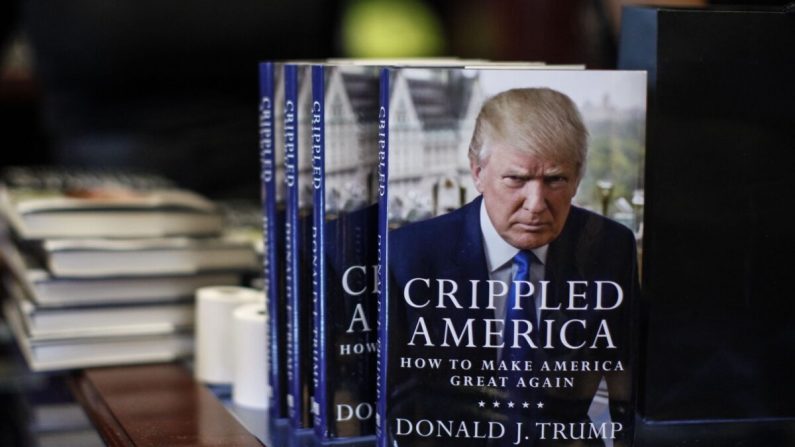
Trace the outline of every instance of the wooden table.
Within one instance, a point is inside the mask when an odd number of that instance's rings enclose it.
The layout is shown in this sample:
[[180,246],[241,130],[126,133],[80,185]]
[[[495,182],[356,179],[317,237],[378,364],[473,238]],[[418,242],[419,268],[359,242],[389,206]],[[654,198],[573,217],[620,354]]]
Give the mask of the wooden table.
[[156,365],[129,366],[89,369],[77,373],[72,380],[72,387],[76,398],[83,407],[102,438],[110,446],[252,446],[263,447],[262,443],[239,423],[210,390],[196,381],[185,367],[179,364],[160,364]]

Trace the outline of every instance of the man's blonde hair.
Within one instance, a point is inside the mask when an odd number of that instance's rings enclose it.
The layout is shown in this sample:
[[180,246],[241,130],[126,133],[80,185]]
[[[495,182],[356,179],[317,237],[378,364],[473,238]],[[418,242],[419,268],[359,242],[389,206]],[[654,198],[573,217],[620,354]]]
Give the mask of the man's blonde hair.
[[471,161],[479,165],[489,157],[490,145],[499,142],[557,163],[574,163],[579,180],[583,175],[587,153],[588,133],[577,107],[569,97],[562,93],[548,88],[520,88],[505,91],[493,96],[484,103],[477,118],[468,154]]

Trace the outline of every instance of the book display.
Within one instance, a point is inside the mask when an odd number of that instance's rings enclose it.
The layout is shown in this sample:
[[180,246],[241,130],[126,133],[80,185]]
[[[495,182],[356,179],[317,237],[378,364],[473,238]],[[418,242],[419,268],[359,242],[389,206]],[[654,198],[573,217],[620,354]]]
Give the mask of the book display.
[[[544,30],[552,60],[570,65],[451,58],[363,59],[283,59],[280,51],[250,54],[247,66],[210,65],[257,74],[259,91],[246,93],[249,112],[222,108],[225,86],[206,98],[193,97],[190,81],[177,91],[192,102],[219,106],[203,117],[188,103],[183,120],[163,121],[164,114],[151,113],[151,132],[171,132],[179,142],[137,165],[173,176],[183,184],[144,172],[83,169],[62,150],[88,154],[111,147],[95,161],[129,167],[139,135],[99,135],[111,121],[53,148],[64,167],[1,167],[0,181],[0,334],[14,363],[10,382],[0,374],[0,400],[9,416],[20,411],[1,400],[17,375],[62,378],[108,444],[216,444],[303,447],[672,447],[694,445],[718,447],[795,445],[795,389],[788,373],[795,343],[787,257],[795,248],[786,213],[793,152],[795,7],[671,9],[588,2],[563,8],[459,5],[455,17],[438,13],[446,50],[456,54],[538,57],[519,30],[543,9],[550,24],[584,24],[582,48],[565,56],[575,37]],[[346,31],[350,21],[368,19],[360,12],[339,15],[344,39],[383,45],[391,27],[356,28],[381,40]],[[148,100],[109,82],[106,88],[143,110]],[[231,135],[205,139],[192,119]],[[238,137],[249,148],[248,163],[230,150]],[[0,444],[17,445],[2,433],[17,419],[0,417]],[[222,75],[208,71],[202,84],[224,86]],[[67,95],[40,104],[82,102]],[[393,20],[403,19],[398,10],[384,9]],[[176,149],[196,149],[191,158]]]
[[[223,216],[212,202],[194,193],[175,189],[165,180],[156,177],[107,172],[74,172],[40,169],[13,168],[4,172],[2,217],[9,228],[2,234],[3,287],[7,297],[2,310],[31,369],[46,370],[166,360],[190,356],[193,352],[194,294],[199,287],[215,285],[236,285],[260,263],[252,243],[238,238],[222,236]],[[61,218],[68,212],[70,224]]]
[[[645,75],[640,72],[616,72],[509,65],[466,69],[451,63],[435,68],[386,68],[337,62],[325,64],[284,64],[284,140],[273,144],[274,152],[284,151],[287,218],[284,224],[288,328],[282,349],[288,352],[287,401],[294,430],[313,426],[319,443],[367,443],[374,427],[378,445],[435,446],[443,437],[459,445],[565,445],[574,440],[587,440],[585,445],[626,446],[633,443],[637,327],[639,238],[642,233],[642,213],[645,112]],[[297,410],[310,395],[312,420]],[[313,357],[304,356],[307,332],[312,334]],[[307,296],[314,300],[314,319],[306,316]],[[530,267],[519,266],[522,253],[527,253]],[[517,222],[511,222],[511,204],[517,207]],[[312,383],[299,375],[310,367]]]

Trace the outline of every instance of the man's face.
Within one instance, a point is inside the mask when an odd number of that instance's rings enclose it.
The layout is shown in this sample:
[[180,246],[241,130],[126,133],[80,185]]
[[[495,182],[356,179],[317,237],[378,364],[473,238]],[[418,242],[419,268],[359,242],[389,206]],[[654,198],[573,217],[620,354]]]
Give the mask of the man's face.
[[570,210],[571,201],[576,192],[579,181],[576,168],[573,163],[560,163],[543,159],[505,144],[499,143],[490,145],[490,152],[486,159],[479,163],[471,162],[471,169],[477,189],[482,194],[487,212],[495,228],[502,238],[515,247],[521,249],[533,249],[547,244],[554,240],[561,232]]

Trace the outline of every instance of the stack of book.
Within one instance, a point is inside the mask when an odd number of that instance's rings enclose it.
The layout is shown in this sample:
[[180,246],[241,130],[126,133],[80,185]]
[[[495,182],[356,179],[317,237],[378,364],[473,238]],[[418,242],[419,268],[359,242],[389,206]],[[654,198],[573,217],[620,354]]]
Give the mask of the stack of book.
[[212,285],[239,285],[244,277],[258,269],[258,256],[251,242],[224,234],[224,216],[214,203],[195,193],[179,189],[162,178],[140,174],[81,172],[44,169],[15,168],[4,171],[0,191],[0,216],[2,220],[2,283],[4,290],[3,312],[31,369],[46,370],[167,360],[190,355],[193,350],[194,293],[197,288]]
[[[265,62],[260,65],[260,155],[262,166],[266,287],[269,306],[270,419],[290,427],[288,436],[303,440],[306,435],[324,444],[422,447],[444,445],[629,445],[633,436],[635,347],[639,290],[636,245],[640,214],[643,180],[646,76],[642,72],[585,70],[581,67],[437,60],[380,62],[343,60],[331,62]],[[610,206],[615,198],[636,205],[638,216],[622,220]]]

